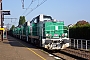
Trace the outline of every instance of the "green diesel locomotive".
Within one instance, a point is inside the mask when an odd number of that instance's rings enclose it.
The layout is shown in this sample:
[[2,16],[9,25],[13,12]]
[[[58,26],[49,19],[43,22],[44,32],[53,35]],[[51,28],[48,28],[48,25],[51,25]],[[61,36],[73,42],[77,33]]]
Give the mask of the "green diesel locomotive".
[[[14,31],[14,35],[18,35],[19,38],[22,39],[26,40],[26,41],[41,47],[43,47],[47,49],[53,50],[58,49],[56,50],[61,49],[63,49],[67,47],[69,47],[69,40],[68,33],[68,29],[65,29],[64,26],[64,21],[56,21],[54,18],[53,20],[51,16],[44,15],[42,14],[34,18],[30,21],[28,21],[22,26],[21,26],[16,29],[16,28],[12,31]],[[19,35],[16,33],[15,34],[16,30],[19,34]]]

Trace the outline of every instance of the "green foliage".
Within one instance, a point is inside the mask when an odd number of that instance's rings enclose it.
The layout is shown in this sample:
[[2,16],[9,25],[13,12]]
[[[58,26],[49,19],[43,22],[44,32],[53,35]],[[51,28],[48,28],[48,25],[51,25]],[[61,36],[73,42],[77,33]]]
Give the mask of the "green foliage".
[[89,34],[90,36],[90,24],[88,23],[83,24],[79,23],[81,24],[77,23],[79,24],[75,23],[77,24],[69,29],[70,37],[71,38],[84,39],[90,39]]
[[19,25],[23,25],[24,24],[26,20],[25,21],[25,16],[20,16],[19,21]]
[[78,21],[76,24],[76,26],[80,26],[89,24],[89,22],[84,21],[86,20],[80,20],[82,21]]
[[11,25],[13,26],[9,29],[12,30],[16,27],[13,25]]

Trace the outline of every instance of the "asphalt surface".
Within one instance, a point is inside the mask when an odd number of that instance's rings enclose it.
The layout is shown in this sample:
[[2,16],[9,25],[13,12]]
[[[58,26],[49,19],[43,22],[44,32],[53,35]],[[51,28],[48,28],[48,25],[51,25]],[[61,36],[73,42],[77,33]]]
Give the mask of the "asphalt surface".
[[54,58],[49,56],[50,55],[40,49],[35,47],[35,46],[32,45],[23,41],[16,39],[10,36],[9,35],[7,40],[0,41],[0,60],[56,60]]

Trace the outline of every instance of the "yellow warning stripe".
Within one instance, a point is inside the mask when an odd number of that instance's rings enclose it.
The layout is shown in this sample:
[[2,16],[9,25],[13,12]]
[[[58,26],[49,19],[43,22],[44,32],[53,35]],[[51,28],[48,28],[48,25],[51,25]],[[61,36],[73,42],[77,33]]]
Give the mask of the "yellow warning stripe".
[[44,60],[46,60],[46,59],[37,53],[31,49],[27,47],[23,44],[18,41],[16,42],[18,42],[25,47],[30,51],[32,52],[39,57]]

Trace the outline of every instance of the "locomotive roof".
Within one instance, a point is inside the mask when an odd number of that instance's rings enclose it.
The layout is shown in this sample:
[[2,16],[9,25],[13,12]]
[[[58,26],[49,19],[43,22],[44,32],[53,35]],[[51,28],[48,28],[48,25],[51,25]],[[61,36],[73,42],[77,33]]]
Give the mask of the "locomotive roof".
[[50,17],[52,20],[52,17],[48,15],[41,14],[33,18],[30,22],[30,23],[36,18],[40,17],[42,15],[45,17]]

